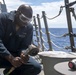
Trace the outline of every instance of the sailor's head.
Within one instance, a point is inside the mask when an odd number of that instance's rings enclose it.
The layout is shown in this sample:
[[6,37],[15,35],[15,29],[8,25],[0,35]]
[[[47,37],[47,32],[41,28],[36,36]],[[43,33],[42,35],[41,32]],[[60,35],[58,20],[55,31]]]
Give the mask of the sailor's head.
[[23,5],[20,5],[16,12],[16,20],[19,24],[23,24],[23,25],[31,21],[32,19],[33,12],[31,6],[26,4],[21,4]]

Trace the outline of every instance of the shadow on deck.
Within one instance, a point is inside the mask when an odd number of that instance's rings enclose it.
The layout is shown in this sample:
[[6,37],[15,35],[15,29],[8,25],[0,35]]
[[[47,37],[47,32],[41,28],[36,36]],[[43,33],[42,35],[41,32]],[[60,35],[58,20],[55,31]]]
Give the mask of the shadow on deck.
[[[0,75],[4,75],[3,72],[4,69],[2,69],[4,68],[0,69]],[[41,72],[39,75],[44,75],[44,73],[43,68]]]

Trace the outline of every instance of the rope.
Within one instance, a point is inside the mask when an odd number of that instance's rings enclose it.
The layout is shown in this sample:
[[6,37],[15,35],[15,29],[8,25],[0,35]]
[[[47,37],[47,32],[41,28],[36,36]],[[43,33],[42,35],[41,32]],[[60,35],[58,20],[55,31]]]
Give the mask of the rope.
[[47,43],[47,41],[43,39],[45,38],[42,37],[43,42]]
[[46,15],[46,18],[50,20],[54,19],[60,15],[62,11],[64,6],[61,6],[60,9],[59,14],[52,18],[48,18]]
[[56,47],[60,49],[64,50],[65,48],[60,47],[56,45],[53,41],[50,42]]
[[43,34],[46,34],[41,30],[39,31]]
[[44,48],[47,50],[49,49],[47,48],[46,47],[43,43]]
[[66,37],[68,35],[70,34],[68,33],[66,33],[60,36],[55,35],[50,32],[49,31],[50,35],[51,35],[57,38]]

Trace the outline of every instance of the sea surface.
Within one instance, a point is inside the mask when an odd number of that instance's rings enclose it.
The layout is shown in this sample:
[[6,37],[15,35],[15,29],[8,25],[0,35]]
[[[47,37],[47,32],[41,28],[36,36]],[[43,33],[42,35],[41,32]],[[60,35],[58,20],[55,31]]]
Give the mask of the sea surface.
[[[52,43],[52,49],[57,50],[67,50],[67,49],[64,49],[68,46],[70,46],[70,41],[69,36],[63,37],[61,36],[63,35],[67,33],[68,33],[68,29],[66,28],[49,28],[50,36],[50,40],[52,41],[51,45]],[[45,28],[42,28],[42,33],[43,31],[42,35],[44,40],[45,40],[44,45],[46,48],[45,50],[48,50],[49,48],[49,46],[47,42],[47,35],[45,34],[46,32]],[[33,39],[34,39],[34,43],[37,45],[38,44],[37,41],[37,37],[34,36]],[[76,33],[76,28],[73,28],[73,33]],[[76,37],[74,37],[74,42],[76,46]],[[40,38],[40,34],[38,32],[39,36]],[[35,35],[36,35],[35,31],[34,34]],[[68,51],[69,50],[70,50],[69,48]],[[39,38],[39,40],[40,40],[40,39]],[[40,44],[40,46],[41,46],[41,45]]]

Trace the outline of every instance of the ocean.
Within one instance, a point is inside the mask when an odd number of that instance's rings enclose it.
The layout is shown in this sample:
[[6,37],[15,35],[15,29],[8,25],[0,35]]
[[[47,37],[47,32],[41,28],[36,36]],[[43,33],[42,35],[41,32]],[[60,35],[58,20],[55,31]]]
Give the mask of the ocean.
[[[50,35],[50,39],[52,42],[52,49],[55,50],[66,50],[65,47],[70,46],[70,41],[69,36],[63,37],[61,36],[64,34],[68,33],[68,29],[66,28],[49,28],[49,32],[52,33]],[[48,50],[49,48],[49,46],[47,42],[47,37],[45,33],[46,33],[46,32],[45,28],[42,28],[42,33],[43,31],[42,35],[44,40],[45,40],[44,45],[46,48],[45,50]],[[34,35],[33,40],[36,45],[38,45],[37,40],[36,42],[37,38],[37,36],[36,38]],[[73,28],[73,33],[76,33],[76,28]],[[76,38],[74,36],[74,42],[76,45]],[[38,32],[39,36],[40,37],[40,34]],[[34,34],[35,35],[36,35],[35,31]],[[40,38],[38,39],[40,40]],[[69,48],[68,50],[70,50]],[[41,46],[41,45],[40,44],[40,46]]]

